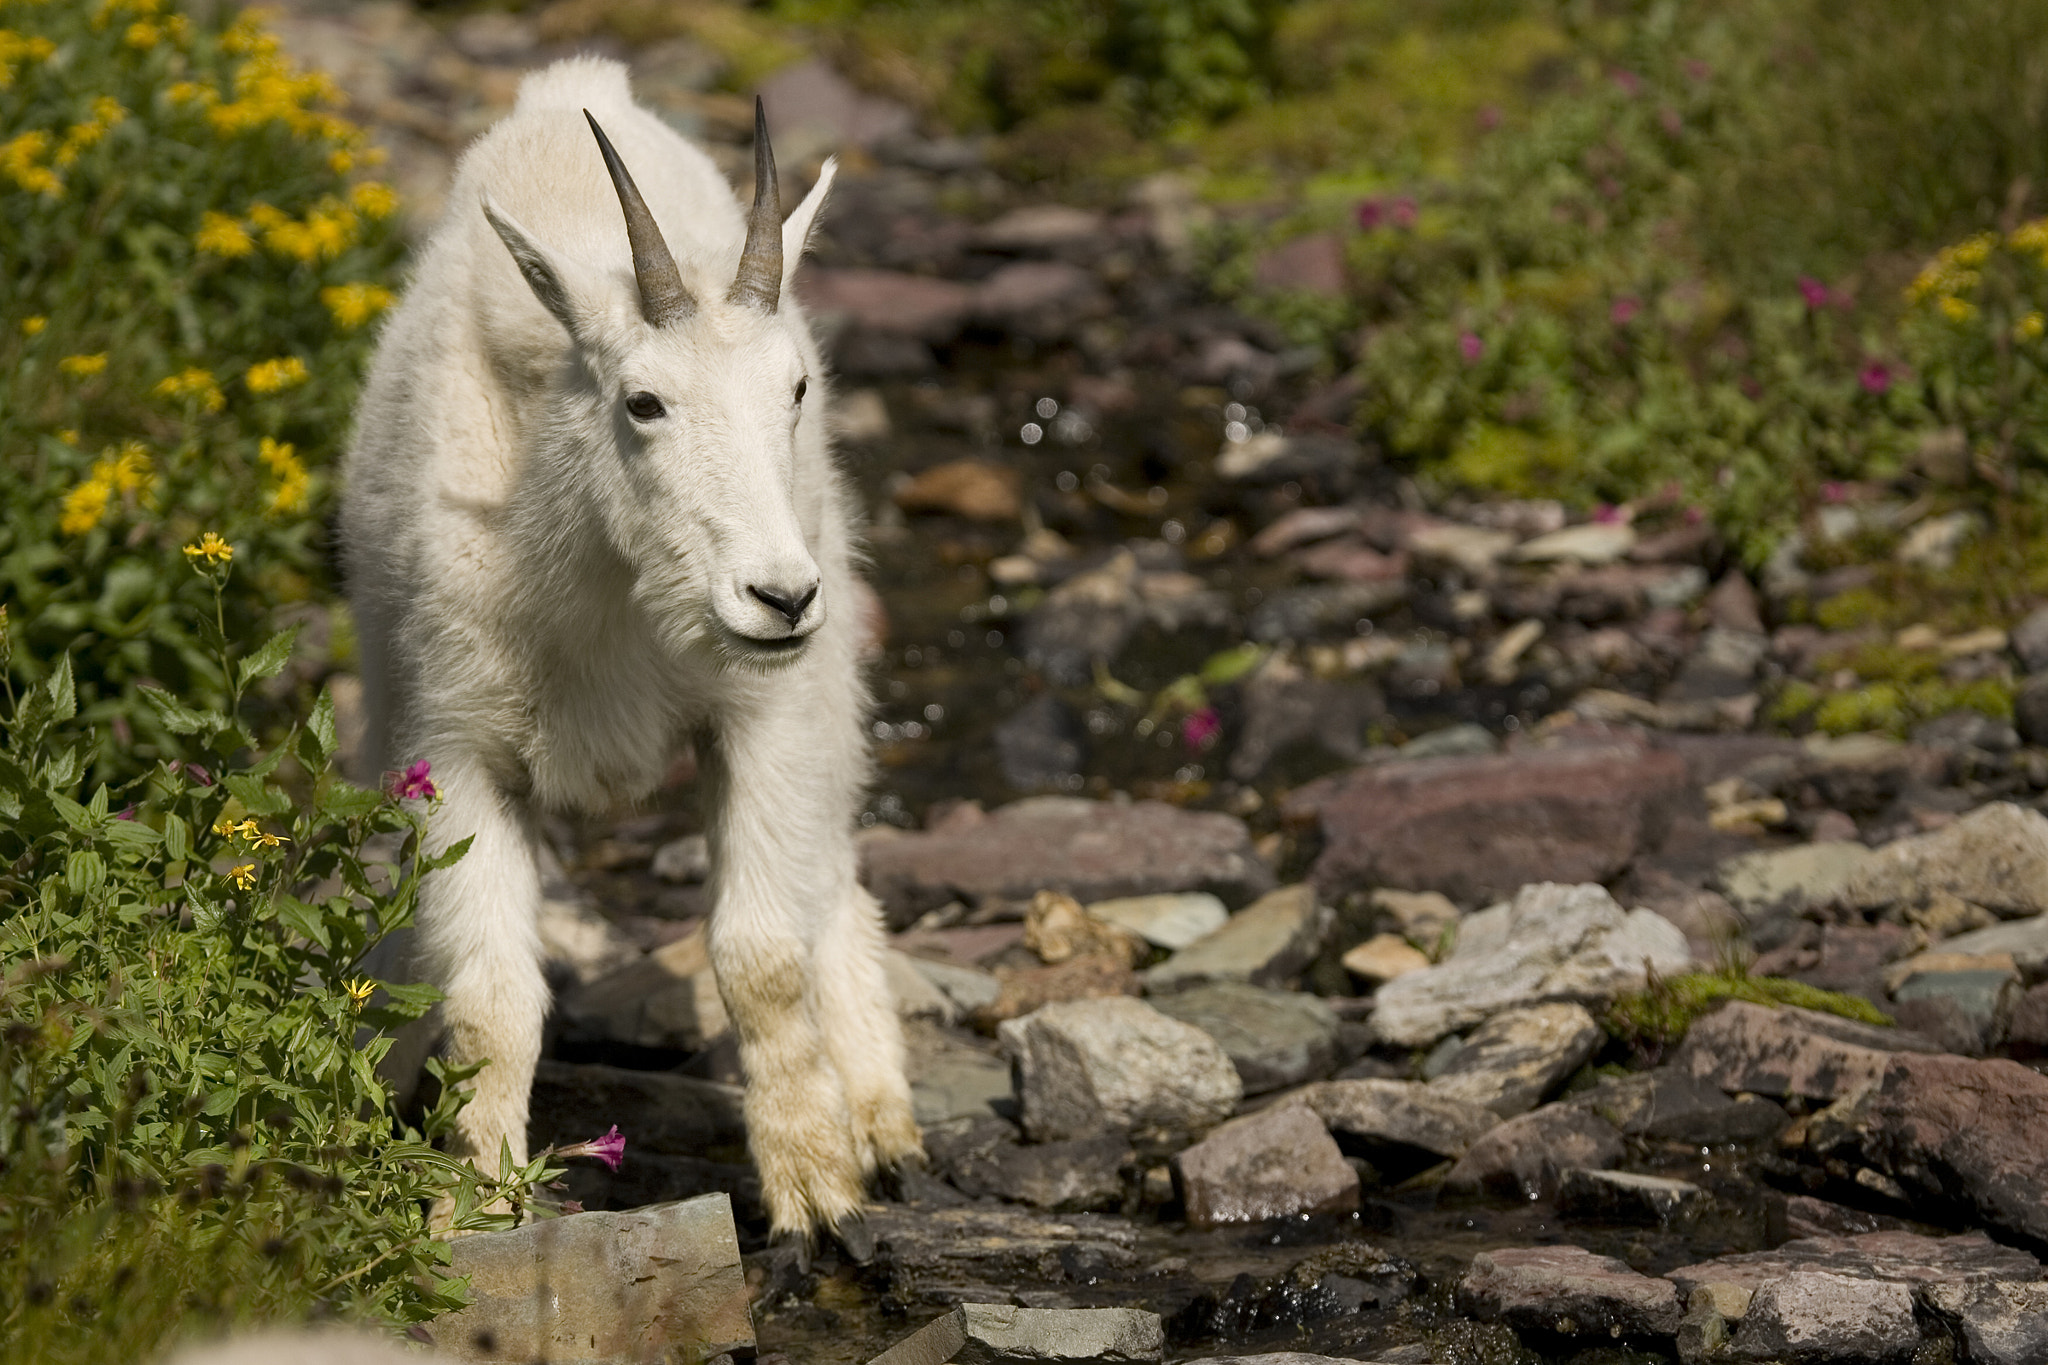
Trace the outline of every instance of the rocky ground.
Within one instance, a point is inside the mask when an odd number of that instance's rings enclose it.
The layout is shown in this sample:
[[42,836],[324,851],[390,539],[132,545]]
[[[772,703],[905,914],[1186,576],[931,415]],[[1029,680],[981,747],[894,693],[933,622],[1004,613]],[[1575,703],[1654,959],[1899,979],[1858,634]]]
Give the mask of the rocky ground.
[[[1201,211],[1172,177],[1143,182],[1114,210],[1060,205],[991,171],[977,143],[920,133],[912,116],[807,63],[766,86],[787,187],[836,149],[847,168],[802,290],[841,374],[835,422],[874,519],[878,782],[863,821],[867,881],[884,903],[930,1165],[872,1211],[875,1258],[810,1265],[766,1246],[738,1103],[736,1053],[702,949],[705,860],[684,768],[654,810],[550,828],[559,858],[547,925],[560,996],[534,1106],[537,1143],[615,1122],[629,1137],[625,1168],[574,1172],[570,1193],[587,1208],[624,1210],[718,1190],[733,1197],[760,1349],[799,1361],[864,1361],[931,1321],[905,1359],[1156,1359],[1293,1351],[1377,1361],[2048,1361],[2048,1074],[2048,749],[2048,684],[2022,686],[2015,728],[1960,711],[1893,738],[1788,738],[1759,715],[1788,680],[1844,692],[1841,659],[1872,636],[1785,623],[1792,607],[1870,580],[1828,548],[1885,522],[1905,559],[1938,563],[1970,526],[1878,499],[1832,506],[1754,582],[1685,509],[1653,500],[1578,520],[1553,502],[1432,502],[1346,428],[1355,393],[1266,325],[1211,303],[1190,264]],[[521,68],[606,39],[579,30],[576,6],[431,24],[403,5],[304,4],[279,21],[293,48],[333,69],[392,150],[394,179],[431,216],[461,144],[508,106]],[[717,59],[679,39],[630,53],[642,94],[737,171],[746,157],[745,102],[713,92]],[[1920,626],[1888,641],[1955,685],[2048,670],[2047,612],[1954,635]],[[1314,239],[1259,263],[1267,283],[1312,291],[1341,285],[1342,261]],[[1683,1027],[1712,992],[1763,995],[1756,978],[1803,984],[1820,1011],[1735,1000]],[[1116,1318],[977,1318],[956,1304],[1145,1310]]]

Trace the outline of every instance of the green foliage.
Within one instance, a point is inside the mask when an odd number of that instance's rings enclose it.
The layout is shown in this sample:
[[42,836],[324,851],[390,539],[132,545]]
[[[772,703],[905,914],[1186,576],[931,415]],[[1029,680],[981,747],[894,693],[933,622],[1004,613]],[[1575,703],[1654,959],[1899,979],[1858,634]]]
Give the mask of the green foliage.
[[1653,1058],[1681,1042],[1693,1021],[1731,999],[1772,1006],[1785,1005],[1828,1013],[1867,1024],[1889,1026],[1893,1021],[1861,997],[1825,990],[1782,977],[1752,977],[1736,969],[1684,974],[1668,978],[1653,977],[1644,991],[1623,997],[1608,1008],[1603,1021],[1610,1036]]
[[[465,1286],[446,1275],[447,1245],[426,1235],[426,1205],[448,1200],[456,1228],[506,1227],[515,1214],[485,1207],[551,1177],[546,1157],[488,1180],[428,1145],[453,1123],[467,1074],[445,1073],[441,1100],[418,1132],[399,1127],[375,1067],[391,1043],[382,1031],[422,1014],[437,996],[430,987],[381,985],[366,976],[363,961],[377,941],[410,922],[423,879],[463,855],[467,841],[437,857],[422,854],[423,812],[334,775],[332,700],[323,694],[307,722],[266,752],[236,715],[243,693],[284,668],[293,640],[285,632],[244,654],[202,623],[228,687],[227,709],[215,712],[149,688],[142,698],[203,762],[163,762],[119,788],[81,785],[101,736],[82,723],[66,658],[8,706],[0,768],[0,1088],[0,1359],[45,1362],[150,1359],[176,1334],[259,1320],[323,1317],[405,1324],[461,1304]],[[231,562],[203,557],[167,570],[197,577],[218,601],[228,593]]]
[[333,505],[328,470],[347,425],[372,318],[383,306],[400,245],[387,222],[396,200],[384,185],[349,182],[351,169],[375,159],[356,127],[326,111],[336,97],[325,77],[297,72],[256,23],[209,5],[200,19],[147,0],[33,4],[0,2],[0,257],[0,474],[9,490],[0,522],[0,572],[20,637],[12,677],[33,687],[62,656],[71,659],[83,716],[116,728],[94,759],[105,777],[126,777],[180,751],[181,741],[142,699],[142,684],[159,684],[195,707],[221,707],[230,688],[189,623],[213,608],[175,552],[208,527],[262,567],[230,586],[222,619],[235,637],[269,630],[279,608],[310,597],[324,579],[321,524]]

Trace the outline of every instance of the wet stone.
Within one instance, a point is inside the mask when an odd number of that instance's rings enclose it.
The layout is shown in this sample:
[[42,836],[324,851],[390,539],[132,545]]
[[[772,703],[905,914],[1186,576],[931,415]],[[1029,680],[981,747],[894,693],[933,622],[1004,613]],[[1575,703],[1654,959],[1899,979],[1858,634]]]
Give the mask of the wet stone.
[[1865,1365],[1910,1357],[1918,1341],[1911,1294],[1903,1285],[1805,1270],[1761,1285],[1730,1344],[1730,1353],[1736,1360],[1789,1362],[1793,1365]]
[[1788,1123],[1786,1112],[1776,1104],[1754,1096],[1733,1100],[1720,1088],[1671,1066],[1625,1077],[1608,1077],[1570,1102],[1602,1116],[1626,1135],[1698,1145],[1754,1142],[1774,1136]]
[[1430,1082],[1432,1090],[1483,1106],[1506,1118],[1532,1109],[1592,1056],[1606,1036],[1587,1010],[1575,1004],[1559,1003],[1498,1013],[1464,1039],[1464,1046]]
[[1029,1016],[1002,1023],[998,1035],[1015,1062],[1024,1128],[1035,1141],[1089,1137],[1141,1128],[1187,1131],[1208,1127],[1228,1116],[1242,1096],[1242,1084],[1228,1054],[1206,1033],[1126,996],[1051,1004]]
[[868,1221],[879,1248],[872,1272],[877,1286],[905,1302],[950,1305],[967,1300],[1006,1300],[1022,1288],[1061,1285],[1090,1278],[1122,1279],[1141,1270],[1137,1229],[1126,1219],[1093,1214],[1051,1215],[1019,1207],[979,1205],[957,1209],[882,1205],[869,1207]]
[[1993,1242],[1981,1231],[1940,1238],[1896,1230],[1841,1236],[1814,1236],[1789,1240],[1773,1250],[1732,1254],[1671,1270],[1666,1274],[1686,1295],[1706,1284],[1730,1284],[1753,1291],[1796,1270],[1820,1270],[1840,1275],[1889,1280],[1915,1286],[1964,1285],[2039,1279],[2043,1268],[2029,1253]]
[[1930,1287],[1923,1295],[1924,1303],[1962,1337],[1970,1365],[2037,1365],[2048,1358],[2048,1283],[2038,1281],[2022,1283],[2004,1282],[1967,1286],[1943,1285]]
[[1302,993],[1271,990],[1239,982],[1218,982],[1153,997],[1150,1003],[1163,1014],[1202,1029],[1222,1046],[1237,1069],[1247,1096],[1298,1085],[1328,1075],[1337,1065],[1338,1018],[1322,1000]]
[[[1167,1328],[1176,1342],[1197,1342],[1215,1339],[1236,1340],[1281,1329],[1297,1329],[1325,1321],[1347,1318],[1368,1307],[1387,1308],[1404,1300],[1417,1289],[1422,1280],[1414,1264],[1369,1243],[1346,1241],[1311,1254],[1280,1276],[1261,1280],[1248,1273],[1239,1274],[1225,1291],[1200,1293],[1173,1317]],[[1391,1358],[1416,1359],[1397,1350],[1385,1353]]]
[[996,1107],[1013,1104],[1012,1067],[985,1042],[969,1040],[924,1021],[905,1021],[906,1069],[911,1088],[913,1116],[919,1124],[932,1124],[956,1118],[993,1116]]
[[1478,1254],[1456,1289],[1456,1301],[1460,1310],[1485,1320],[1501,1320],[1520,1331],[1600,1338],[1670,1336],[1677,1331],[1682,1313],[1676,1290],[1669,1281],[1641,1274],[1620,1261],[1571,1246],[1509,1248]]
[[1171,1161],[1176,1190],[1190,1225],[1246,1222],[1297,1215],[1354,1211],[1358,1206],[1359,1178],[1319,1119],[1305,1107],[1280,1106],[1223,1124],[1201,1142],[1177,1154]]
[[999,1119],[973,1119],[947,1123],[926,1131],[926,1150],[935,1170],[963,1194],[977,1198],[992,1196],[1046,1210],[1065,1212],[1116,1211],[1125,1194],[1122,1172],[1133,1156],[1128,1141],[1115,1135],[1022,1146],[1015,1126]]
[[1775,1096],[1799,1095],[1811,1099],[1831,1100],[1879,1079],[1895,1050],[1933,1050],[1932,1042],[1903,1031],[1862,1024],[1831,1015],[1790,1007],[1769,1007],[1736,1000],[1695,1021],[1673,1059],[1673,1066],[1723,1089]]
[[1623,1171],[1578,1169],[1564,1172],[1559,1181],[1559,1208],[1567,1216],[1578,1220],[1664,1226],[1688,1214],[1703,1194],[1700,1188],[1684,1181]]
[[1461,1157],[1479,1136],[1498,1124],[1498,1117],[1484,1107],[1432,1092],[1426,1085],[1397,1080],[1361,1079],[1320,1082],[1303,1088],[1285,1102],[1302,1104],[1314,1112],[1349,1151],[1368,1156],[1387,1148],[1416,1150],[1440,1159]]
[[1154,994],[1182,989],[1207,981],[1234,980],[1267,986],[1283,986],[1313,961],[1332,922],[1332,911],[1320,902],[1312,885],[1300,884],[1274,890],[1235,914],[1222,926],[1143,974],[1147,989]]
[[1612,1124],[1589,1109],[1567,1104],[1554,1104],[1509,1119],[1477,1138],[1447,1175],[1444,1189],[1452,1194],[1526,1200],[1555,1197],[1562,1172],[1572,1169],[1608,1169],[1620,1164],[1625,1151],[1620,1136]]
[[869,1365],[1081,1365],[1161,1361],[1164,1353],[1164,1335],[1158,1315],[1134,1309],[1030,1309],[1001,1304],[966,1303],[958,1306],[878,1356]]

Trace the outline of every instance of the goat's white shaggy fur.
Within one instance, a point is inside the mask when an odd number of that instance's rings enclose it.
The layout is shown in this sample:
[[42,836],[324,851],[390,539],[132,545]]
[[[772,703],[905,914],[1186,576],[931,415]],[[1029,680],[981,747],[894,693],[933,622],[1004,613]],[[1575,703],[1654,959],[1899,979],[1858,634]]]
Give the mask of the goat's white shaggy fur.
[[[783,302],[776,311],[726,299],[744,236],[740,206],[709,158],[632,101],[623,66],[576,58],[527,77],[514,110],[464,155],[449,203],[380,342],[348,460],[342,534],[363,659],[370,772],[428,759],[444,800],[430,818],[431,848],[474,837],[468,856],[424,883],[414,968],[446,993],[438,1014],[454,1062],[488,1059],[458,1126],[459,1148],[495,1166],[502,1141],[523,1162],[528,1099],[547,1003],[537,932],[536,809],[600,810],[650,794],[685,743],[699,744],[714,867],[710,957],[741,1044],[749,1136],[774,1230],[805,1234],[858,1217],[866,1177],[918,1152],[875,902],[857,882],[851,818],[867,771],[851,508],[823,432],[824,367],[788,284],[831,179],[831,166],[783,227]],[[698,305],[692,316],[658,327],[642,318],[620,206],[582,110],[603,125],[638,184]],[[812,584],[817,599],[793,622],[750,589],[793,599]],[[650,423],[625,406],[651,393],[666,413]]]

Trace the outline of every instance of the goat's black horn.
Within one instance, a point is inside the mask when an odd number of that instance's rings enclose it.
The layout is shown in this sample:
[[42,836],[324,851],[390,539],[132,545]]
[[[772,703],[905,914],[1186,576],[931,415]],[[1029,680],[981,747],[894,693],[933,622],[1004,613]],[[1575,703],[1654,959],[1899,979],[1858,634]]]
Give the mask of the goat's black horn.
[[735,280],[727,296],[730,302],[755,304],[771,314],[778,306],[783,271],[782,228],[776,168],[761,99],[756,97],[755,200],[748,217],[747,235]]
[[649,209],[604,131],[586,108],[585,115],[596,138],[608,172],[616,190],[625,218],[643,315],[650,324],[661,325],[686,318],[696,310],[696,302],[685,285],[677,265]]

